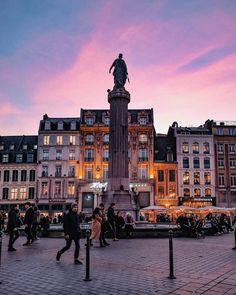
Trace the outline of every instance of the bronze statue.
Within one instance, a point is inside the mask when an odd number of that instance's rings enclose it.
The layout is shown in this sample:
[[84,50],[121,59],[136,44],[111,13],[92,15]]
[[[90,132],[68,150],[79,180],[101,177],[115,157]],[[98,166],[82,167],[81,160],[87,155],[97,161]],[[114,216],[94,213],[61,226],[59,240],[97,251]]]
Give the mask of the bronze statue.
[[123,88],[126,82],[127,77],[129,82],[128,74],[127,69],[127,67],[125,61],[121,58],[123,58],[123,55],[120,53],[117,59],[114,61],[109,70],[109,74],[114,66],[113,77],[114,75],[114,89]]

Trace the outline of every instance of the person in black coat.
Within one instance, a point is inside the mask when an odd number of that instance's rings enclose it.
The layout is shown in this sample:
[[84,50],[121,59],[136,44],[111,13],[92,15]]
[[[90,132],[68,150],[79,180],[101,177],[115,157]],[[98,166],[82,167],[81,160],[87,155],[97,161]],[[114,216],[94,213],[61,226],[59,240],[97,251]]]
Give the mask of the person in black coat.
[[32,226],[34,218],[34,211],[32,207],[30,202],[26,202],[25,205],[26,211],[24,219],[24,222],[23,222],[25,226],[25,232],[27,236],[27,242],[22,245],[25,246],[32,244],[34,240],[32,233]]
[[63,225],[65,238],[66,242],[66,246],[61,249],[61,250],[57,252],[56,259],[58,262],[60,259],[61,255],[71,247],[72,242],[73,240],[75,244],[74,259],[74,263],[77,264],[82,264],[82,262],[78,259],[79,255],[80,245],[81,231],[80,226],[81,220],[82,222],[80,215],[78,215],[78,207],[77,203],[73,203],[70,210],[69,211],[65,216]]
[[118,239],[116,235],[116,217],[114,209],[115,207],[115,203],[111,203],[111,204],[108,209],[107,214],[107,216],[108,222],[112,231],[113,235],[113,239],[114,241],[118,241]]
[[8,251],[16,251],[16,250],[13,246],[14,242],[18,239],[19,235],[18,227],[19,225],[19,212],[18,205],[16,204],[14,205],[13,205],[8,214],[8,219],[7,230],[9,234],[9,240]]

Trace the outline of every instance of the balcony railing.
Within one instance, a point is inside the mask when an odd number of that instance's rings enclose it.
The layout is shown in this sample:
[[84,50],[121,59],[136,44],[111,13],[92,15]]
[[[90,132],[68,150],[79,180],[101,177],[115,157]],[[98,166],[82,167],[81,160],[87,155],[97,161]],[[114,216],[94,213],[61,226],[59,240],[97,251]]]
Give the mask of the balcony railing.
[[107,157],[103,157],[103,161],[109,161],[109,158]]
[[85,157],[84,160],[86,162],[93,162],[94,161],[94,157]]
[[141,162],[148,161],[148,157],[139,157],[139,161]]

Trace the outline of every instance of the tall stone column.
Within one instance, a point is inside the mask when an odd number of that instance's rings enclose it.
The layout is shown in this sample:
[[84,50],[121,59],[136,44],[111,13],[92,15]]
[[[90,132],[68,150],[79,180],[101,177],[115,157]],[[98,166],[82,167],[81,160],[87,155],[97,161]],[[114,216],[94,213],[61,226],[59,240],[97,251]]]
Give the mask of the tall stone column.
[[109,144],[109,173],[108,178],[107,197],[106,199],[108,203],[112,202],[116,203],[116,208],[120,210],[133,210],[133,207],[131,203],[131,196],[129,190],[129,172],[128,167],[129,163],[128,158],[128,105],[130,101],[130,93],[123,88],[114,89],[108,93],[108,101],[110,104],[110,121]]

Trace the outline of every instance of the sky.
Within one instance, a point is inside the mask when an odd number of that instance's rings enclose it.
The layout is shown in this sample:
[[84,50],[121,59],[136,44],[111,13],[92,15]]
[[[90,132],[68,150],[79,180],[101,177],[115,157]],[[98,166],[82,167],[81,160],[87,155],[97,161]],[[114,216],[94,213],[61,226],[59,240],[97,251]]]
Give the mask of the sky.
[[38,133],[39,122],[45,113],[50,117],[80,117],[80,108],[89,109],[109,109],[107,98],[107,89],[113,88],[113,76],[109,72],[109,68],[120,52],[122,52],[128,68],[130,83],[124,85],[131,95],[130,109],[148,109],[153,108],[156,133],[167,133],[169,126],[176,120],[180,126],[199,126],[208,119],[230,121],[236,121],[236,1],[230,0],[95,0],[0,0],[0,135],[29,135]]

